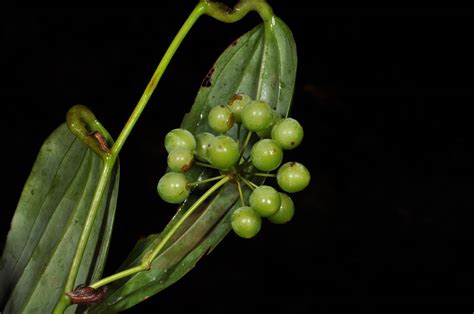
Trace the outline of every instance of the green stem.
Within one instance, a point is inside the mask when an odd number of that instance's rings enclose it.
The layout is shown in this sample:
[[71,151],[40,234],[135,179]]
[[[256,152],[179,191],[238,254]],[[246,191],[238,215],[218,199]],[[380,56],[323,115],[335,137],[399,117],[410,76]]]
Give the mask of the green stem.
[[237,128],[237,141],[238,145],[240,145],[241,139],[240,140],[241,134],[241,128],[242,124],[240,123],[238,123]]
[[242,158],[245,151],[245,149],[248,144],[253,133],[252,131],[248,131],[247,135],[241,147],[239,159],[239,165]]
[[[102,158],[104,164],[100,178],[86,219],[69,273],[64,292],[72,291],[93,224],[106,187],[109,181],[119,153],[146,106],[159,81],[179,46],[199,17],[206,14],[222,22],[231,23],[238,21],[251,11],[257,11],[267,25],[271,24],[274,16],[271,7],[263,0],[242,0],[231,10],[223,5],[205,0],[201,0],[180,29],[164,55],[130,117],[110,150],[99,140],[103,136],[110,141],[110,137],[106,131],[94,117],[88,113],[84,114],[80,111],[85,108],[78,107],[71,111],[72,122],[68,121],[68,127]],[[180,220],[165,236],[146,261],[141,265],[100,280],[90,287],[97,288],[108,283],[148,268],[152,261],[186,218],[213,192],[230,180],[230,176],[225,176],[201,197],[183,216]],[[63,294],[58,301],[53,313],[58,314],[63,313],[70,303],[70,299]],[[92,125],[94,129],[100,133],[98,137],[93,139],[86,128],[82,128],[82,123]],[[74,121],[80,121],[78,128]]]
[[246,174],[255,175],[253,176],[268,177],[276,177],[276,174],[268,173],[244,173]]
[[241,180],[248,186],[253,190],[257,188],[258,186],[254,183],[248,180],[242,176],[240,175],[238,175]]
[[222,179],[215,184],[200,197],[181,217],[177,223],[173,225],[171,229],[166,234],[163,238],[153,250],[150,254],[147,254],[141,265],[128,269],[110,276],[102,279],[89,286],[96,289],[112,282],[134,274],[145,270],[149,270],[154,259],[155,259],[179,228],[200,205],[211,195],[226,183],[232,178],[230,175],[225,175]]
[[218,176],[206,179],[203,180],[190,183],[186,184],[189,186],[193,186],[209,182],[215,181],[221,179],[227,175],[221,175],[219,176]]
[[240,182],[239,180],[235,180],[237,181],[237,185],[240,197],[241,205],[242,207],[245,206],[245,203],[243,194]]
[[204,167],[215,169],[219,170],[217,169],[220,169],[216,167],[206,163],[199,162],[195,162],[195,165],[199,166]]
[[237,3],[233,9],[228,7],[221,3],[217,2],[213,2],[209,0],[201,0],[201,3],[203,3],[207,6],[207,10],[206,14],[222,22],[228,23],[232,23],[237,21],[243,18],[248,12],[253,11],[258,12],[261,17],[264,21],[270,21],[274,16],[273,12],[269,4],[264,0],[241,0]]
[[[73,290],[82,259],[92,227],[99,208],[100,203],[119,153],[147,104],[160,79],[182,41],[199,17],[205,13],[206,7],[203,3],[199,3],[192,12],[179,31],[165,53],[140,99],[116,141],[109,152],[105,152],[99,148],[96,142],[88,139],[87,129],[82,124],[89,124],[93,125],[98,123],[94,116],[90,112],[86,111],[87,107],[73,107],[67,117],[68,125],[73,132],[101,157],[104,162],[103,169],[86,219],[69,273],[64,292]],[[63,313],[65,309],[70,303],[70,299],[63,295],[58,301],[53,313],[56,314]]]
[[185,22],[173,40],[160,62],[135,108],[112,148],[112,154],[118,154],[122,148],[124,144],[147,104],[151,96],[172,58],[183,40],[200,16],[206,13],[206,5],[200,2],[195,8]]
[[[72,291],[79,271],[80,266],[88,241],[95,219],[99,210],[101,201],[112,173],[115,162],[115,158],[105,158],[101,174],[93,198],[89,211],[76,248],[74,257],[69,272],[65,286],[64,292]],[[55,314],[63,313],[66,307],[70,305],[70,300],[67,296],[63,295],[59,300],[53,312]]]

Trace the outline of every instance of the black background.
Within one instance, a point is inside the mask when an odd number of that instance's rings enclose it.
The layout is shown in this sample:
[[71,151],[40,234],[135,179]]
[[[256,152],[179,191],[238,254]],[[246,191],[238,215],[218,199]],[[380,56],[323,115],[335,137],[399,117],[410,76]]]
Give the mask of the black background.
[[[474,11],[466,8],[333,8],[285,7],[281,1],[271,1],[274,10],[292,29],[297,44],[299,61],[292,115],[306,128],[303,144],[288,156],[307,165],[312,174],[312,184],[304,191],[294,195],[297,211],[292,223],[280,226],[265,224],[256,239],[243,240],[231,233],[212,254],[203,258],[197,267],[176,284],[132,309],[130,313],[180,311],[315,312],[393,311],[434,312],[474,311],[473,256],[474,189],[472,107],[474,103],[474,49],[472,45]],[[17,201],[40,146],[49,133],[62,122],[69,107],[78,103],[89,106],[114,136],[118,135],[169,43],[193,7],[192,1],[159,1],[160,9],[35,9],[4,11],[0,26],[0,93],[3,185],[0,227],[0,241],[4,241]],[[193,100],[203,78],[221,52],[236,38],[259,22],[258,16],[253,14],[236,24],[222,24],[205,16],[197,23],[174,58],[144,113],[121,154],[121,184],[108,273],[114,270],[140,236],[161,231],[175,209],[158,198],[155,187],[166,166],[163,138],[169,130],[178,126]]]

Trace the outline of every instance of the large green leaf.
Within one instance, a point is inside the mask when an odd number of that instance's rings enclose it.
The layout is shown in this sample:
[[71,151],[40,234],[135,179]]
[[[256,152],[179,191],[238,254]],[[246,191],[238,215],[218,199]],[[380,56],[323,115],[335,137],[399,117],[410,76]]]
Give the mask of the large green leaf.
[[[51,313],[59,297],[63,293],[66,280],[76,247],[102,167],[102,161],[67,129],[64,123],[50,135],[43,145],[35,162],[30,175],[24,187],[14,216],[0,263],[0,313]],[[119,178],[119,171],[117,166],[105,194],[85,252],[77,280],[77,284],[90,282],[99,279],[102,273],[108,249],[115,212]],[[76,310],[75,306],[69,308],[67,312],[72,313]]]
[[[258,26],[238,39],[227,48],[214,65],[204,80],[190,112],[185,117],[181,126],[195,134],[210,130],[206,117],[211,108],[226,103],[231,96],[237,93],[245,93],[253,98],[266,101],[282,115],[287,116],[291,104],[296,73],[296,47],[290,30],[281,20],[275,17],[269,24]],[[161,254],[153,261],[151,270],[138,273],[111,284],[108,295],[103,302],[92,307],[91,312],[115,312],[124,310],[146,299],[174,283],[194,267],[200,257],[217,245],[231,229],[230,216],[235,208],[239,207],[239,194],[234,184],[228,183],[207,203],[189,217],[165,247]],[[153,235],[144,240],[140,241],[120,269],[124,269],[139,265],[142,257],[160,242],[163,237],[197,198],[200,191],[195,191],[181,207],[160,235]],[[189,175],[196,179],[210,175],[196,167]],[[230,132],[236,137],[236,127]],[[246,198],[250,191],[245,191]]]

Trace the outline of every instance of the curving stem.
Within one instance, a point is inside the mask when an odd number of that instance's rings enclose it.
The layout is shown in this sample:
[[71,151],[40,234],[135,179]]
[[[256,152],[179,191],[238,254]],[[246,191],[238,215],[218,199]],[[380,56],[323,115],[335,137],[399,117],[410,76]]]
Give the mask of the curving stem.
[[[103,160],[103,168],[86,221],[82,231],[65,287],[64,293],[60,298],[53,312],[55,314],[63,313],[66,308],[70,305],[71,301],[67,294],[72,291],[75,283],[84,252],[100,202],[104,193],[105,187],[109,181],[119,153],[142,113],[164,72],[184,38],[200,16],[205,14],[225,23],[232,23],[240,20],[250,11],[258,12],[267,27],[271,26],[274,15],[272,10],[265,0],[240,0],[233,9],[222,4],[205,0],[200,0],[180,29],[162,58],[140,99],[117,139],[112,146],[112,138],[87,107],[80,105],[74,106],[68,113],[66,119],[71,132],[77,136]],[[163,243],[157,247],[143,264],[120,275],[116,274],[99,281],[90,286],[95,288],[140,271],[146,270],[162,248]],[[211,189],[214,191],[228,181],[229,177],[225,176]],[[172,229],[164,238],[168,240],[176,230]],[[183,221],[189,216],[188,211],[183,217]],[[209,196],[208,191],[203,196]]]

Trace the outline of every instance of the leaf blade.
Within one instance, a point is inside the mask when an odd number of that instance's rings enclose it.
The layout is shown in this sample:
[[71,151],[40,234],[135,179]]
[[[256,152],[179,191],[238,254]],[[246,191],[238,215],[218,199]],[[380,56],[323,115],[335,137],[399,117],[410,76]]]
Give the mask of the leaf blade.
[[[226,103],[231,96],[237,93],[244,93],[255,99],[265,100],[282,115],[286,116],[290,110],[296,74],[296,46],[290,30],[279,18],[275,17],[270,24],[258,26],[242,36],[222,53],[204,80],[190,112],[185,115],[181,126],[195,134],[202,132],[212,132],[207,122],[208,113],[214,107]],[[178,280],[194,267],[201,257],[218,245],[231,229],[230,216],[238,206],[239,194],[234,184],[228,182],[209,202],[207,206],[191,217],[185,226],[179,228],[178,233],[153,262],[151,270],[139,273],[111,284],[110,292],[102,303],[93,306],[90,312],[95,313],[123,311],[164,289]],[[123,265],[120,270],[137,265],[143,255],[157,245],[164,235],[179,219],[197,197],[194,192],[165,228],[161,235],[155,238],[140,252],[132,251],[133,260]],[[209,170],[193,169],[189,175],[193,181],[208,174]],[[236,138],[237,133],[235,127],[228,132]],[[247,198],[250,190],[245,189],[244,193]]]
[[[0,303],[4,313],[33,312],[51,312],[64,287],[69,268],[82,228],[101,168],[101,162],[98,157],[85,147],[63,124],[54,131],[45,142],[40,151],[20,197],[7,238],[0,265]],[[79,272],[78,281],[83,282],[101,275],[109,245],[118,189],[119,172],[118,166],[104,198]],[[75,311],[72,306],[67,312]]]

